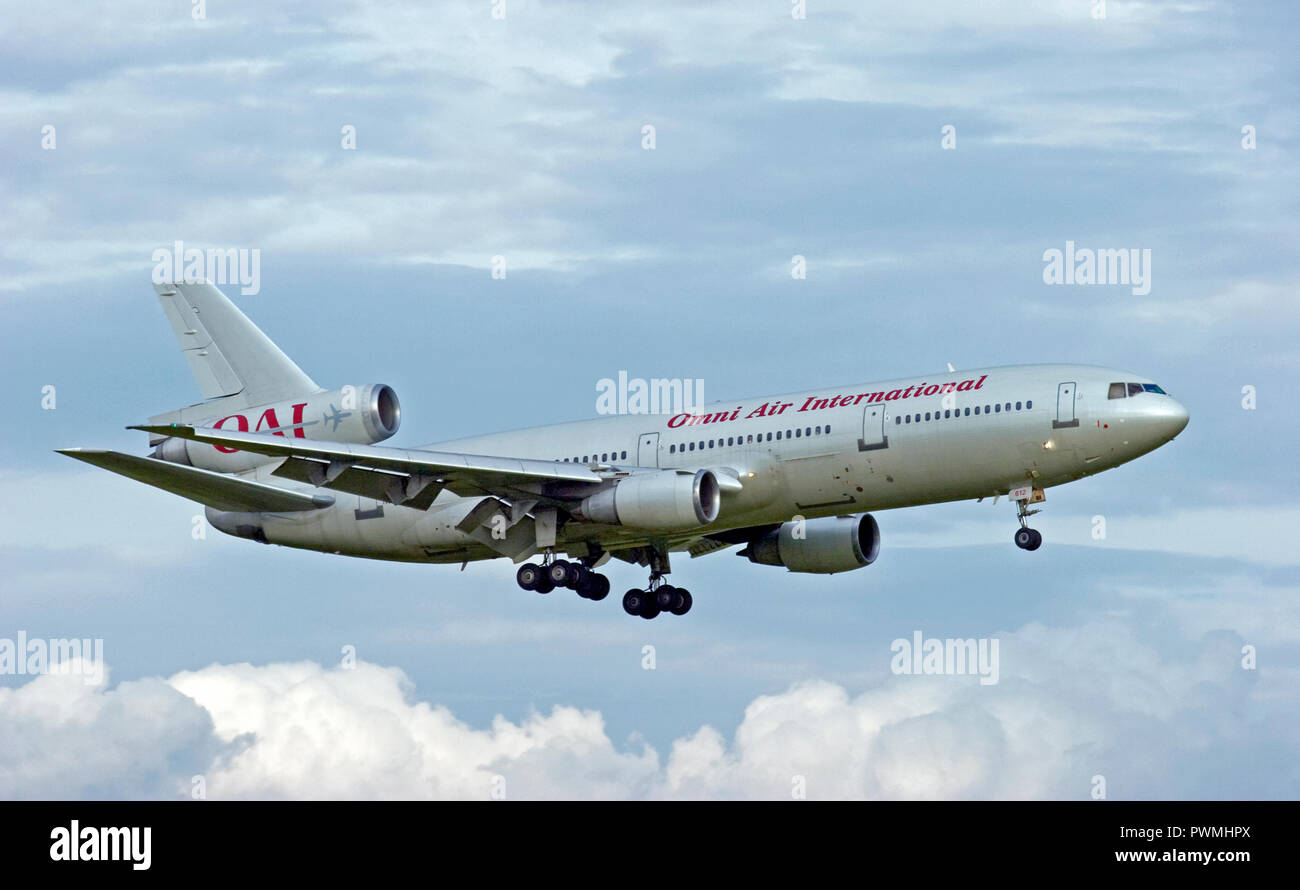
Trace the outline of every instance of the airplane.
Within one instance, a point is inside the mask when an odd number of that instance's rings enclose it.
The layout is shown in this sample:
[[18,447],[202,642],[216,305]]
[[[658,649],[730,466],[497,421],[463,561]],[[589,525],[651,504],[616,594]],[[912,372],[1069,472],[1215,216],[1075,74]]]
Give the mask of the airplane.
[[[596,602],[608,596],[611,581],[599,570],[614,558],[649,569],[649,583],[623,594],[623,610],[646,619],[689,612],[693,594],[667,582],[673,553],[697,557],[738,546],[748,561],[800,573],[833,574],[872,565],[882,544],[873,511],[1006,495],[1018,508],[1014,543],[1026,552],[1039,549],[1043,536],[1027,524],[1048,490],[1134,460],[1174,439],[1189,423],[1186,409],[1151,379],[1129,372],[1072,363],[1004,366],[941,373],[713,403],[672,414],[624,414],[441,442],[417,448],[379,446],[398,431],[402,410],[395,390],[381,383],[324,391],[206,279],[154,284],[157,295],[205,400],[127,428],[149,433],[148,456],[76,447],[58,452],[206,505],[207,522],[224,533],[263,543],[365,558],[449,564],[509,557],[521,589],[544,594],[562,586]],[[333,428],[304,418],[323,415]]]

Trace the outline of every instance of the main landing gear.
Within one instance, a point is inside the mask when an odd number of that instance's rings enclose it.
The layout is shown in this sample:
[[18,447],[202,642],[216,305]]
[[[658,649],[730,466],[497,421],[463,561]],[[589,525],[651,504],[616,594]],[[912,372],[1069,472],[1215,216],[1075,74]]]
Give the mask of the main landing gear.
[[592,570],[580,563],[555,558],[542,564],[526,563],[519,568],[516,575],[519,586],[525,590],[546,594],[559,587],[575,590],[581,597],[596,601],[604,599],[610,591],[610,582],[607,576]]
[[1028,509],[1029,499],[1021,499],[1016,502],[1018,506],[1018,519],[1021,527],[1016,531],[1013,539],[1016,545],[1023,550],[1032,551],[1037,550],[1042,544],[1042,536],[1040,532],[1027,526],[1027,516],[1033,515],[1041,511]]
[[[559,587],[574,589],[581,597],[598,601],[604,599],[610,591],[609,579],[583,563],[554,559],[548,551],[541,564],[526,563],[517,568],[518,585],[525,590],[546,594]],[[647,589],[631,589],[622,598],[623,609],[629,614],[652,620],[665,611],[674,615],[684,615],[691,609],[693,601],[690,591],[664,583],[664,577],[668,570],[667,552],[652,551],[649,557],[651,575]]]
[[689,591],[665,583],[664,577],[670,570],[669,554],[665,548],[656,546],[648,549],[646,555],[651,572],[647,590],[633,589],[627,591],[623,598],[623,608],[629,614],[652,620],[664,611],[676,615],[684,615],[690,610],[693,601]]
[[635,615],[647,619],[653,619],[665,611],[675,615],[685,615],[691,608],[693,601],[690,591],[664,583],[658,576],[652,576],[649,589],[645,590],[637,589],[628,590],[623,597],[623,608],[630,615]]

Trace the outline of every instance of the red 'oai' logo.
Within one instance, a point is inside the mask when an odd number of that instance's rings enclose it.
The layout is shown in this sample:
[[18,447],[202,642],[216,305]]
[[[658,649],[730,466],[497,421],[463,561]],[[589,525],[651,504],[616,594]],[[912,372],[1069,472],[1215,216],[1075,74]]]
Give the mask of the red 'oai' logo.
[[[264,410],[253,431],[269,430],[275,435],[285,436],[280,424],[274,407]],[[307,403],[300,403],[292,406],[293,410],[293,430],[296,438],[306,438],[303,426],[303,415]],[[233,414],[221,419],[214,424],[215,429],[224,429],[223,425],[228,421],[235,420],[238,432],[249,432],[249,422],[247,416],[240,414]],[[213,446],[221,453],[235,453],[239,449],[218,445]]]

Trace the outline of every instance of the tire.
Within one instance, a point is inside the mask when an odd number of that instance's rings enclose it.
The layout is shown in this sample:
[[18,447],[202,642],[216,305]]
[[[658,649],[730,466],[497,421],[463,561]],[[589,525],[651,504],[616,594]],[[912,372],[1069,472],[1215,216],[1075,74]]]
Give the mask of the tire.
[[661,611],[669,611],[678,604],[679,601],[677,588],[670,585],[662,585],[655,592],[653,600],[656,607]]
[[591,571],[581,564],[575,563],[569,565],[571,578],[567,586],[571,589],[581,592],[585,588],[589,586],[588,581],[595,575]]
[[1033,539],[1030,545],[1027,549],[1031,551],[1037,550],[1041,545],[1043,540],[1041,532],[1032,529],[1033,535]]
[[678,605],[670,610],[673,615],[678,616],[685,615],[690,609],[693,603],[693,598],[687,589],[677,589],[678,597]]
[[555,585],[552,583],[547,575],[542,575],[537,585],[534,589],[537,593],[544,594],[548,594],[553,590]]
[[589,572],[585,583],[578,588],[579,595],[590,600],[596,601],[603,600],[608,594],[610,590],[610,583],[607,577],[599,573]]
[[1026,527],[1022,527],[1016,531],[1013,539],[1017,547],[1027,550],[1034,550],[1033,544],[1035,531]]
[[573,577],[572,569],[570,563],[564,560],[554,560],[546,569],[546,575],[554,587],[568,587]]
[[536,590],[538,584],[541,580],[542,574],[539,566],[531,563],[526,563],[518,569],[516,576],[517,582],[520,587],[525,590],[530,591]]
[[626,591],[622,601],[623,609],[630,615],[640,615],[647,600],[646,592],[636,589]]

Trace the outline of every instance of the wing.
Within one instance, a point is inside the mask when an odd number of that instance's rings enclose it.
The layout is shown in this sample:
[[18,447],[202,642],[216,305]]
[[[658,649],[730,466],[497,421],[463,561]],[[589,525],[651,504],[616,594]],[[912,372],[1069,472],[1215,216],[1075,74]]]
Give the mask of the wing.
[[273,475],[425,510],[443,488],[462,497],[493,495],[521,501],[565,503],[592,493],[607,480],[628,474],[610,470],[598,472],[561,462],[358,445],[292,438],[268,433],[245,433],[178,424],[129,426],[162,436],[173,436],[287,459]]
[[297,492],[216,472],[164,461],[155,458],[130,455],[112,451],[73,448],[58,450],[63,454],[220,510],[242,512],[286,512],[318,509],[330,506],[335,501],[331,495]]

